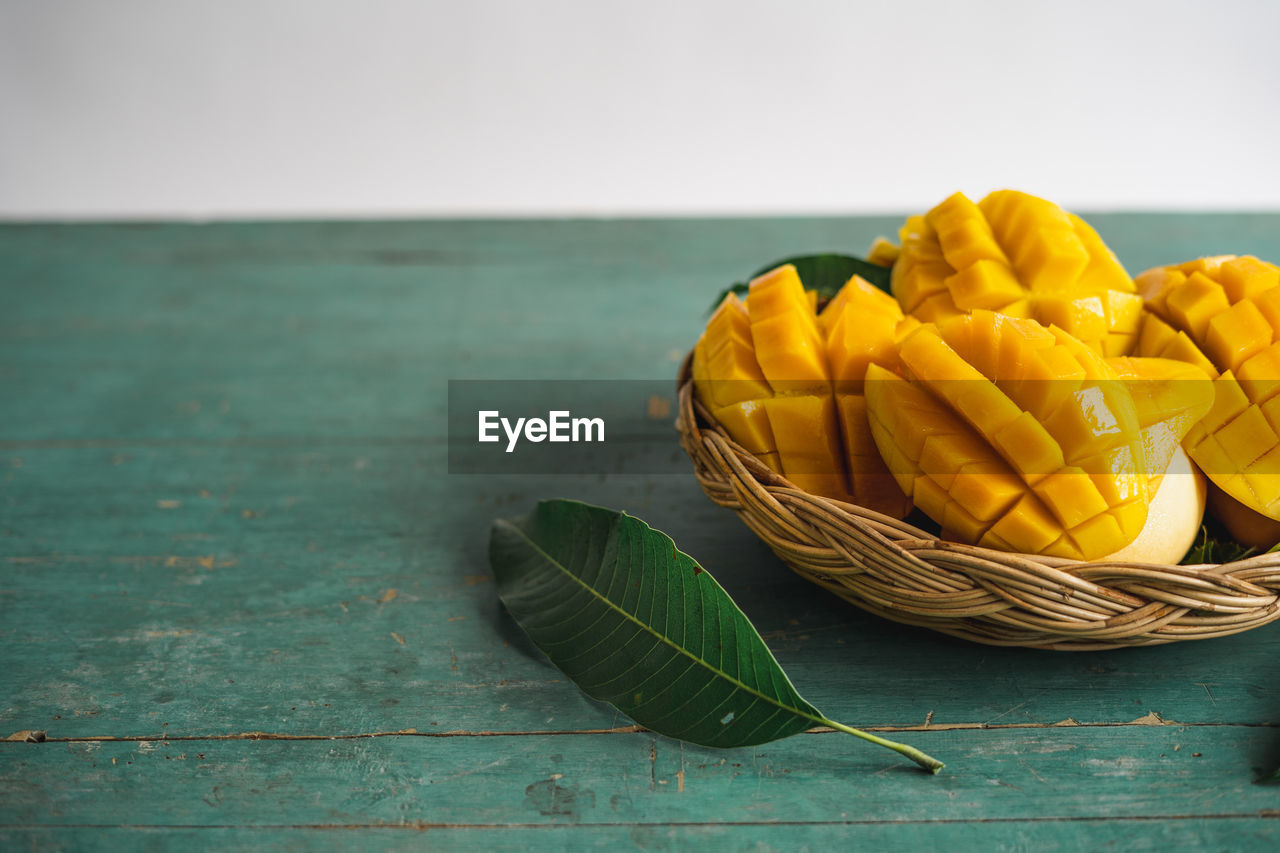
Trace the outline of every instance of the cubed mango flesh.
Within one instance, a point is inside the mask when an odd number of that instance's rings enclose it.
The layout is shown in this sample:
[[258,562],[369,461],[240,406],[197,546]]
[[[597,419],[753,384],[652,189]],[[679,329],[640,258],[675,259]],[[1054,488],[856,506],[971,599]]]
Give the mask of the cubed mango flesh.
[[1093,228],[1082,219],[1045,200],[1024,193],[1004,190],[992,193],[976,204],[960,193],[955,193],[924,215],[909,217],[900,231],[901,249],[891,274],[892,290],[906,312],[925,322],[938,322],[982,308],[1059,326],[1102,356],[1128,355],[1135,347],[1143,301],[1134,293],[1134,283]]
[[1184,434],[1208,409],[1212,394],[1210,377],[1196,367],[1162,359],[1123,358],[1110,363],[1059,329],[1045,329],[1034,321],[979,310],[913,331],[899,342],[899,372],[874,364],[867,369],[865,388],[870,432],[893,474],[919,508],[943,526],[944,536],[987,546],[1080,559],[1094,559],[1115,552],[1137,537],[1146,520],[1146,509],[1171,456]]
[[730,294],[714,312],[694,352],[692,371],[696,394],[725,432],[748,452],[804,490],[900,518],[909,513],[911,504],[887,469],[869,432],[862,380],[869,364],[897,365],[896,339],[919,323],[904,316],[895,299],[855,275],[818,315],[816,293],[805,290],[794,267],[786,264],[751,281],[745,302]]
[[1280,268],[1253,257],[1223,255],[1145,271],[1135,280],[1150,312],[1138,338],[1137,353],[1182,360],[1215,377],[1212,405],[1191,429],[1184,443],[1190,457],[1218,488],[1256,513],[1280,521]]

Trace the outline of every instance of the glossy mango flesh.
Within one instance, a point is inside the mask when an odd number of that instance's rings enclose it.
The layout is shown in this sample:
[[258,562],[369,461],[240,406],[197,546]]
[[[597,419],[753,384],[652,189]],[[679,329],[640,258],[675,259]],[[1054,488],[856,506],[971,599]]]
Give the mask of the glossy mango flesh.
[[860,505],[900,518],[910,512],[910,504],[886,467],[874,444],[867,419],[864,380],[868,367],[876,363],[896,370],[898,364],[896,342],[919,323],[915,319],[905,317],[894,298],[855,275],[819,315],[819,325],[824,331],[833,379],[833,388],[850,482],[850,491]]
[[1158,357],[1119,357],[1105,360],[1134,399],[1149,477],[1149,493],[1154,496],[1176,450],[1195,425],[1211,408],[1214,398],[1214,386],[1201,368],[1181,361]]
[[905,312],[923,321],[936,322],[983,308],[1058,326],[1104,357],[1130,354],[1135,345],[1142,314],[1142,302],[1131,279],[1094,230],[1080,218],[1041,198],[1005,189],[990,194],[977,204],[958,192],[922,216],[910,216],[900,230],[901,249],[892,271],[892,291]]
[[[1185,390],[1177,378],[1186,375],[1186,366],[1161,360],[1131,360],[1116,367],[1060,329],[979,309],[911,332],[899,344],[900,375],[873,363],[867,370],[865,393],[872,437],[902,489],[919,508],[943,526],[943,537],[1004,550],[1092,560],[1120,550],[1141,532],[1154,491],[1151,474],[1162,474],[1172,450],[1184,428],[1208,409],[1210,392],[1204,379]],[[1130,385],[1152,379],[1171,380],[1137,400]]]
[[1182,359],[1214,376],[1215,398],[1211,410],[1186,435],[1185,445],[1191,458],[1218,488],[1253,511],[1280,521],[1280,267],[1250,257],[1218,256],[1146,271],[1136,281],[1151,313],[1143,327],[1139,343],[1139,353]]
[[900,255],[900,247],[882,237],[877,237],[867,252],[867,261],[876,265],[888,268],[892,267]]
[[875,450],[866,418],[861,386],[867,365],[878,360],[895,365],[894,336],[905,320],[893,298],[856,277],[817,315],[815,294],[805,291],[794,267],[786,264],[751,282],[745,303],[731,293],[713,314],[694,352],[693,375],[697,395],[726,432],[750,453],[806,491],[857,504],[901,519],[911,507]]

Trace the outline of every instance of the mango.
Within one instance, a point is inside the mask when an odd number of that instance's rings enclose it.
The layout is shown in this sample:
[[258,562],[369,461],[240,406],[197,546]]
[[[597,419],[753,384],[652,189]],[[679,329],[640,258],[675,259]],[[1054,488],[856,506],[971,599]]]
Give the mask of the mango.
[[920,323],[904,316],[893,297],[855,275],[827,305],[817,319],[824,330],[845,459],[849,473],[850,493],[860,505],[900,519],[910,511],[910,503],[894,481],[875,447],[867,419],[863,379],[870,364],[897,367],[896,341]]
[[[1215,393],[1212,409],[1189,430],[1184,442],[1189,455],[1219,490],[1251,511],[1271,520],[1280,520],[1280,268],[1253,257],[1224,255],[1148,270],[1137,277],[1136,284],[1150,312],[1139,335],[1138,354],[1180,359],[1213,377]],[[1216,509],[1226,505],[1220,497],[1210,500]],[[1230,516],[1248,518],[1244,512]]]
[[1208,495],[1208,506],[1211,512],[1225,527],[1233,539],[1242,545],[1264,551],[1268,550],[1280,542],[1280,521],[1270,518],[1251,509],[1211,484]]
[[1112,554],[1134,540],[1144,527],[1151,499],[1183,433],[1210,408],[1211,392],[1206,377],[1184,364],[1160,359],[1126,359],[1113,363],[1060,329],[980,309],[911,330],[898,344],[899,370],[872,363],[866,371],[864,390],[872,437],[903,492],[942,527],[943,537],[997,549],[1089,560]]
[[1162,477],[1182,440],[1209,410],[1214,400],[1214,385],[1199,367],[1176,360],[1154,357],[1119,357],[1105,360],[1133,397],[1143,446],[1143,454],[1147,462],[1150,494],[1154,495],[1158,491]]
[[859,505],[899,519],[909,513],[910,504],[889,473],[871,438],[861,386],[866,369],[872,363],[896,364],[895,335],[919,324],[906,318],[893,298],[856,276],[817,314],[815,292],[805,290],[794,267],[786,264],[751,281],[745,302],[730,294],[714,312],[694,351],[692,372],[696,394],[724,430],[747,451],[806,491]]
[[1132,352],[1139,332],[1143,305],[1131,279],[1095,231],[1084,220],[1041,198],[1005,189],[990,194],[976,204],[961,193],[954,194],[922,216],[910,216],[900,230],[901,249],[892,269],[891,290],[906,312],[922,321],[936,322],[980,309],[1036,320],[1066,331],[1101,356],[1122,356]]
[[867,255],[867,260],[871,263],[887,268],[892,267],[900,255],[900,247],[883,237],[877,237],[869,249]]

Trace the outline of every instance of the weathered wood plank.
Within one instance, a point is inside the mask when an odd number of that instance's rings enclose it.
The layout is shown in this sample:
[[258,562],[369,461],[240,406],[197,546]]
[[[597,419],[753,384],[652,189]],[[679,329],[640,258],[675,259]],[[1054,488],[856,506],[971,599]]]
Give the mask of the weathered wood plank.
[[538,656],[502,612],[490,579],[485,552],[490,518],[522,512],[551,490],[630,510],[666,530],[714,572],[750,615],[807,697],[839,718],[858,725],[918,726],[931,712],[934,724],[1125,722],[1154,711],[1170,720],[1258,723],[1275,720],[1274,683],[1280,644],[1277,626],[1218,641],[1122,652],[1073,655],[971,646],[864,615],[790,574],[731,515],[712,506],[686,478],[665,478],[659,489],[646,478],[448,478],[448,501],[421,448],[398,445],[297,450],[257,447],[222,447],[49,450],[26,452],[7,489],[0,592],[0,632],[15,663],[0,669],[0,733],[39,728],[58,736],[220,734],[248,731],[331,734],[437,728],[514,731],[610,727],[618,718],[580,695]]
[[413,823],[483,826],[595,823],[654,824],[819,823],[1140,817],[1256,817],[1276,814],[1277,789],[1252,783],[1260,771],[1275,761],[1280,738],[1274,728],[1153,726],[932,732],[913,735],[912,742],[949,762],[948,770],[934,777],[884,751],[838,733],[808,734],[754,749],[716,751],[687,746],[641,734],[437,738],[405,736],[307,741],[182,741],[0,744],[0,813],[3,823],[21,825],[367,825]]
[[860,245],[891,224],[861,222],[851,238],[849,222],[796,220],[773,223],[418,223],[117,228],[5,228],[0,231],[0,282],[13,301],[0,320],[0,362],[22,396],[4,423],[2,439],[291,437],[440,435],[444,381],[449,378],[674,378],[678,355],[691,346],[714,292],[769,258],[799,249]]
[[[395,731],[583,731],[624,722],[585,698],[532,652],[497,604],[484,559],[488,520],[557,493],[630,510],[666,531],[717,575],[762,630],[804,694],[835,717],[860,726],[940,726],[911,737],[952,764],[946,777],[931,779],[852,739],[814,733],[731,759],[674,744],[642,734],[368,738],[359,740],[0,743],[0,820],[21,843],[90,844],[77,830],[54,836],[43,824],[223,825],[174,842],[244,831],[252,838],[326,846],[329,830],[292,835],[288,826],[416,822],[539,826],[535,829],[429,829],[428,839],[490,847],[559,846],[568,831],[577,844],[653,846],[707,838],[740,847],[762,821],[789,819],[815,848],[843,838],[937,846],[949,837],[1043,846],[1065,838],[1086,846],[1185,837],[1218,847],[1228,832],[1274,840],[1274,789],[1249,785],[1253,773],[1280,764],[1272,727],[1280,627],[1206,643],[1080,656],[983,648],[874,620],[793,577],[727,513],[710,506],[689,477],[448,477],[442,438],[448,378],[665,378],[693,340],[713,292],[768,259],[811,250],[859,250],[896,219],[674,222],[448,222],[0,227],[0,652],[0,732],[44,728],[52,737],[224,735],[256,731],[315,736]],[[1280,216],[1098,216],[1094,221],[1131,270],[1199,254],[1242,250],[1280,258]],[[956,726],[1157,720],[1151,715],[1201,725],[967,730]],[[595,807],[558,815],[559,788],[593,792]],[[136,830],[126,843],[166,845],[168,836]],[[1008,824],[967,826],[974,817],[1008,818]],[[551,815],[529,807],[547,790]]]
[[[0,315],[0,373],[16,405],[9,406],[0,439],[17,440],[357,436],[418,436],[440,426],[442,382],[448,378],[661,378],[675,374],[675,359],[691,346],[713,293],[770,259],[811,250],[861,251],[875,235],[896,229],[895,218],[624,222],[400,223],[0,227],[0,282],[9,303]],[[1202,253],[1238,250],[1280,257],[1280,216],[1098,216],[1098,227],[1132,269]]]
[[695,846],[715,850],[778,850],[817,851],[847,848],[883,851],[978,850],[1005,853],[1030,850],[1047,852],[1110,849],[1133,851],[1160,851],[1195,848],[1239,851],[1272,850],[1276,839],[1276,818],[1180,818],[1083,820],[1049,820],[717,825],[545,825],[534,828],[388,827],[367,828],[187,827],[0,828],[0,846],[15,850],[209,850],[246,849],[326,850],[357,843],[362,850],[402,851],[475,849],[488,851],[637,850],[681,850]]

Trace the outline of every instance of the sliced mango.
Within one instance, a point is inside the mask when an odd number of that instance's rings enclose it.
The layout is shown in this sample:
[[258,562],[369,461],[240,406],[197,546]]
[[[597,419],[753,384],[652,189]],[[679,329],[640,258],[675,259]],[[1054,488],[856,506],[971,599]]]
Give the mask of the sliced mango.
[[1142,299],[1135,294],[1133,282],[1093,228],[1082,219],[1045,200],[1023,193],[1007,190],[990,193],[977,205],[958,192],[922,216],[909,217],[900,231],[901,248],[891,275],[892,291],[907,313],[929,323],[977,310],[986,309],[1058,326],[1099,354],[1110,357],[1129,354],[1135,346],[1142,315]]
[[1148,469],[1149,492],[1153,497],[1176,449],[1195,424],[1208,413],[1214,401],[1214,386],[1209,376],[1198,366],[1165,358],[1120,357],[1106,360],[1133,399]]
[[1211,379],[1196,367],[1160,359],[1124,358],[1110,363],[1058,328],[1046,329],[1034,321],[977,310],[933,326],[925,325],[908,334],[898,345],[899,374],[874,363],[867,369],[865,391],[871,434],[896,479],[918,507],[943,526],[943,536],[995,548],[1093,560],[1113,553],[1135,539],[1145,524],[1148,505],[1182,435],[1210,409]]
[[777,396],[762,401],[777,449],[783,475],[804,491],[849,500],[834,399],[830,394],[819,395]]
[[867,368],[873,364],[897,367],[897,339],[919,323],[905,317],[894,298],[855,275],[825,308],[818,321],[826,330],[826,342],[840,427],[849,474],[850,495],[856,504],[900,519],[910,511],[910,503],[893,479],[876,449],[867,419],[863,384]]
[[720,425],[746,450],[754,455],[776,454],[777,446],[763,398],[711,409],[712,414]]
[[867,253],[867,260],[871,263],[888,268],[892,266],[898,258],[900,253],[899,247],[891,241],[883,237],[876,237]]
[[696,348],[692,368],[695,392],[724,430],[748,452],[804,490],[853,503],[900,519],[910,511],[910,503],[890,474],[869,432],[862,379],[870,363],[897,364],[896,339],[919,323],[905,317],[894,298],[856,276],[816,315],[816,293],[805,291],[793,265],[784,265],[752,281],[745,302],[730,294],[714,312]]
[[806,295],[795,267],[787,264],[765,274],[750,282],[748,300],[749,328],[756,358],[774,393],[814,394],[829,388],[830,375],[825,348],[813,308],[813,304]]
[[1223,255],[1145,271],[1135,281],[1150,311],[1138,338],[1137,353],[1180,359],[1215,377],[1213,406],[1188,432],[1184,444],[1191,458],[1220,490],[1253,512],[1280,521],[1280,268],[1253,257]]
[[755,356],[746,308],[731,292],[713,314],[695,349],[692,370],[695,386],[700,398],[710,406],[723,406],[771,395],[772,391]]

